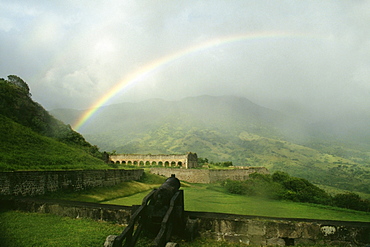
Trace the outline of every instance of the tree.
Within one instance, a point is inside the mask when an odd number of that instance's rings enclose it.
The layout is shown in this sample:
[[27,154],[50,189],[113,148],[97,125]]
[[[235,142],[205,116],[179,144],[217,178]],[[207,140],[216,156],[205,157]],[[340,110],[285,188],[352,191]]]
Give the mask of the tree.
[[31,96],[30,91],[30,89],[28,85],[24,80],[19,77],[15,75],[9,75],[8,78],[8,82],[9,82],[21,88],[30,96]]
[[333,199],[335,206],[356,210],[365,211],[369,211],[370,209],[370,201],[362,199],[358,194],[352,192],[348,192],[346,193],[334,195]]

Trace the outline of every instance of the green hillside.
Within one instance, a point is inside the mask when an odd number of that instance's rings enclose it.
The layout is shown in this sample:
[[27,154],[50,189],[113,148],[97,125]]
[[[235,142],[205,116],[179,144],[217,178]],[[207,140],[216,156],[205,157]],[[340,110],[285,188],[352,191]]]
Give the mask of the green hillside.
[[[232,161],[234,165],[255,166],[264,166],[271,171],[284,171],[295,176],[305,178],[315,183],[339,188],[347,190],[370,193],[370,166],[366,164],[368,156],[365,156],[362,160],[359,156],[351,159],[334,155],[304,146],[285,141],[263,137],[245,132],[240,133],[238,136],[226,137],[214,130],[207,130],[193,129],[185,132],[181,129],[170,128],[169,124],[165,124],[162,128],[148,133],[135,141],[128,142],[128,144],[116,147],[117,153],[184,153],[190,150],[196,151],[199,157],[206,157],[212,161]],[[96,142],[92,138],[91,142]]]
[[79,148],[70,146],[48,137],[43,136],[33,131],[29,128],[23,126],[15,122],[4,116],[0,115],[0,148],[1,152],[0,159],[0,171],[29,170],[37,170],[46,169],[50,170],[61,169],[103,169],[110,168],[103,161],[92,156]]
[[28,85],[20,78],[16,76],[9,76],[8,80],[0,79],[0,171],[46,169],[86,169],[109,168],[103,161],[103,157],[96,146],[91,145],[78,133],[72,130],[70,126],[66,125],[52,116],[40,105],[32,100]]
[[[232,161],[234,165],[249,166],[264,166],[273,171],[284,171],[294,176],[305,178],[315,183],[335,187],[342,189],[370,193],[370,152],[368,143],[359,143],[347,142],[332,134],[296,118],[257,105],[244,98],[200,96],[176,101],[168,101],[157,99],[136,103],[125,103],[107,106],[100,110],[91,123],[80,130],[89,141],[108,151],[114,150],[118,153],[148,153],[155,154],[162,153],[166,154],[192,152],[196,152],[198,156],[215,162]],[[52,111],[54,115],[72,124],[76,111],[69,111],[65,109]]]

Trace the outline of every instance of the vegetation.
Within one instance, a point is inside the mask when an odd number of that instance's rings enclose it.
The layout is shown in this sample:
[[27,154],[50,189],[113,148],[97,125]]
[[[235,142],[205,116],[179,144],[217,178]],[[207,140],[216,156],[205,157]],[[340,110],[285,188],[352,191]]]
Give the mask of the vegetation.
[[[275,217],[300,218],[331,220],[370,222],[370,214],[363,212],[321,205],[288,201],[272,200],[265,197],[238,195],[230,193],[223,186],[216,184],[193,184],[183,188],[185,192],[185,210],[192,211],[201,211]],[[124,227],[118,225],[84,219],[74,219],[46,214],[28,213],[13,211],[0,212],[0,232],[1,230],[0,242],[6,246],[102,246],[106,236],[121,233]],[[151,189],[160,185],[166,178],[152,174],[146,173],[139,181],[126,182],[116,186],[107,188],[97,188],[81,192],[68,194],[58,193],[50,194],[49,197],[61,199],[100,202],[121,205],[138,205]],[[178,241],[183,247],[192,246],[204,247],[211,246],[245,246],[240,244],[221,242],[209,239],[199,238],[192,242]],[[281,181],[296,180],[284,173],[276,173],[275,180]],[[142,237],[137,246],[148,246],[150,240]],[[253,179],[261,180],[266,178],[255,174]]]
[[[213,212],[234,214],[249,215],[272,217],[297,218],[331,220],[348,221],[355,221],[370,222],[370,213],[323,205],[308,203],[304,203],[281,200],[274,200],[264,197],[240,195],[229,193],[223,186],[215,184],[192,184],[187,187],[180,187],[184,190],[185,204],[185,210],[190,211],[196,211]],[[118,198],[113,200],[105,201],[104,204],[112,204],[129,206],[134,205],[140,205],[143,199],[150,191],[144,191],[130,196]]]
[[1,152],[0,161],[0,171],[29,170],[37,170],[46,169],[50,170],[63,169],[106,169],[110,167],[101,160],[92,156],[84,150],[72,145],[68,145],[51,138],[39,134],[15,122],[4,116],[0,115],[0,148]]
[[76,201],[95,202],[97,203],[124,197],[132,195],[139,193],[143,191],[147,191],[156,188],[158,188],[161,183],[155,184],[146,183],[142,183],[137,181],[129,181],[127,182],[123,182],[117,185],[110,187],[102,187],[92,188],[87,190],[74,192],[66,192],[62,191],[54,192],[39,197],[46,198],[68,200]]
[[[101,187],[91,188],[86,190],[80,191],[61,191],[51,192],[45,195],[39,196],[40,198],[57,199],[77,201],[94,202],[98,203],[116,199],[133,195],[143,192],[147,192],[155,188],[157,188],[164,183],[167,178],[159,175],[144,172],[142,177],[136,181],[129,181],[120,183],[114,186],[105,187]],[[182,188],[190,186],[189,183],[182,181],[181,186]]]
[[[8,211],[6,212],[0,212],[0,228],[1,232],[0,239],[1,246],[14,247],[43,246],[47,247],[52,246],[65,247],[69,246],[92,247],[98,247],[103,246],[105,239],[108,235],[117,235],[121,233],[124,228],[123,226],[104,222],[99,222],[86,219],[75,219],[47,214],[35,213],[28,213],[16,211]],[[253,247],[253,245],[248,245],[241,243],[219,241],[206,238],[197,238],[191,242],[175,239],[182,247],[239,247],[248,246]],[[141,236],[136,247],[146,247],[150,245],[151,240]],[[312,245],[312,247],[322,247],[326,245]]]
[[335,206],[350,209],[370,212],[370,201],[365,199],[361,199],[359,195],[354,193],[350,193],[338,194],[333,197],[331,196],[323,190],[309,182],[308,180],[289,176],[287,173],[281,172],[276,172],[272,175],[266,174],[261,174],[255,173],[250,175],[250,180],[240,181],[227,180],[223,182],[223,186],[227,189],[228,192],[235,194],[264,197],[271,199],[288,200],[296,202],[303,202]]
[[42,106],[32,100],[28,85],[20,78],[14,75],[8,77],[8,80],[0,79],[0,148],[1,152],[0,161],[0,171],[29,170],[52,169],[106,169],[110,167],[103,162],[103,157],[96,146],[93,146],[89,143],[78,133],[72,130],[70,126],[64,124],[50,115]]
[[231,161],[219,162],[208,161],[208,159],[206,158],[200,158],[199,156],[198,161],[198,166],[202,167],[211,168],[221,169],[226,168],[233,167],[233,163]]
[[123,227],[119,225],[110,224],[106,222],[99,222],[88,219],[73,219],[49,214],[29,213],[14,211],[7,211],[5,212],[0,212],[0,229],[1,233],[0,238],[0,245],[10,247],[47,246],[66,246],[84,246],[88,247],[95,246],[103,246],[105,240],[108,235],[118,234],[122,231]]
[[[119,153],[148,153],[157,154],[184,153],[190,151],[196,152],[199,157],[206,157],[210,160],[221,162],[231,161],[234,166],[264,166],[272,172],[277,171],[283,171],[297,177],[305,178],[313,183],[356,192],[370,193],[370,161],[369,142],[347,142],[338,138],[327,131],[317,126],[309,125],[294,118],[253,104],[245,99],[234,97],[219,97],[201,96],[174,102],[155,100],[138,103],[123,104],[105,107],[94,121],[84,128],[88,140],[106,150],[115,150]],[[73,121],[67,111],[53,112],[62,119]],[[151,121],[137,121],[144,118]],[[74,110],[71,115],[76,115]]]
[[94,156],[100,159],[103,158],[97,147],[92,145],[86,141],[82,135],[72,130],[70,126],[65,124],[51,115],[39,104],[33,101],[31,97],[30,90],[26,82],[17,76],[13,75],[9,75],[8,80],[0,79],[0,115],[4,116],[19,124],[29,128],[40,135],[47,136],[71,146],[77,147]]

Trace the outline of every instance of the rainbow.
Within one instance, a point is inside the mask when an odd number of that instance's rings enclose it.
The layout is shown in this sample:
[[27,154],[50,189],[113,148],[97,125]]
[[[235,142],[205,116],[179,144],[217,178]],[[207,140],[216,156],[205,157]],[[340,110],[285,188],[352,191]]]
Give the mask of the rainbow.
[[288,32],[282,32],[270,31],[268,32],[260,32],[234,35],[222,37],[214,39],[188,47],[184,49],[160,58],[145,65],[136,71],[128,75],[117,83],[107,92],[102,96],[87,110],[82,114],[72,126],[74,130],[79,131],[98,111],[102,106],[106,105],[107,102],[126,89],[143,80],[157,71],[161,68],[169,64],[186,56],[219,46],[232,43],[250,40],[274,38],[300,38],[315,37],[304,33],[300,34]]

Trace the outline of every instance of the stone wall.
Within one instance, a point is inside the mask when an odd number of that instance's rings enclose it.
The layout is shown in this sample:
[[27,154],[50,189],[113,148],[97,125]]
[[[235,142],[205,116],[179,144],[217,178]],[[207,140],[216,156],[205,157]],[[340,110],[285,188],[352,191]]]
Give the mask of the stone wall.
[[243,243],[249,244],[255,246],[295,246],[293,245],[307,246],[315,244],[328,246],[332,245],[339,246],[369,246],[370,242],[370,222],[356,222],[334,221],[299,219],[274,218],[251,216],[237,215],[216,213],[194,212],[188,212],[189,220],[198,231],[201,236],[230,242]]
[[183,168],[194,168],[198,166],[198,161],[197,154],[189,152],[186,154],[159,155],[143,154],[123,154],[109,155],[108,160],[113,163],[126,164],[135,165],[139,166],[142,165],[150,165],[173,166],[173,167],[177,166]]
[[120,224],[127,224],[131,215],[132,206],[126,206],[110,205],[94,203],[72,201],[41,199],[20,197],[12,198],[6,198],[2,199],[0,198],[0,208],[7,210],[18,210],[28,212],[46,213],[73,218],[86,218],[101,221],[105,221]]
[[151,173],[164,176],[169,177],[173,174],[175,174],[177,178],[181,181],[186,181],[192,183],[212,183],[222,181],[227,179],[238,180],[242,181],[248,179],[249,175],[256,172],[258,173],[267,174],[270,172],[264,167],[247,167],[243,169],[219,169],[215,170],[211,169],[187,169],[165,168],[151,168],[150,171]]
[[113,169],[111,170],[85,170],[63,171],[27,171],[5,172],[0,172],[0,195],[20,195],[24,196],[31,195],[41,195],[50,192],[60,190],[68,190],[77,191],[95,187],[112,186],[124,181],[135,180],[139,179],[143,173],[143,169],[131,170]]
[[[184,215],[187,222],[187,228],[185,232],[189,236],[201,236],[231,242],[244,243],[256,246],[292,246],[296,245],[305,246],[315,244],[328,246],[332,245],[339,246],[370,246],[370,222],[362,222],[329,221],[321,220],[295,219],[250,216],[229,214],[186,211]],[[132,207],[114,205],[80,202],[49,200],[43,200],[31,198],[16,198],[14,199],[0,199],[0,208],[31,212],[48,213],[75,218],[87,218],[112,222],[120,224],[128,224],[132,211]],[[193,229],[192,234],[190,234],[190,229]]]

